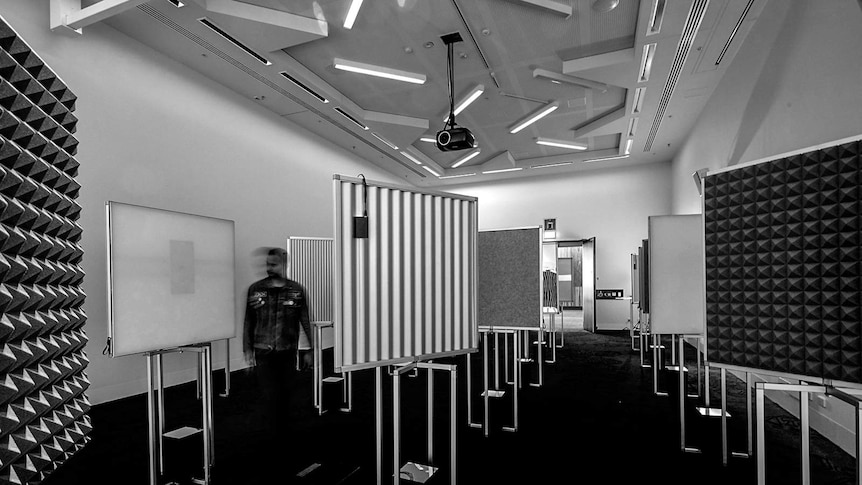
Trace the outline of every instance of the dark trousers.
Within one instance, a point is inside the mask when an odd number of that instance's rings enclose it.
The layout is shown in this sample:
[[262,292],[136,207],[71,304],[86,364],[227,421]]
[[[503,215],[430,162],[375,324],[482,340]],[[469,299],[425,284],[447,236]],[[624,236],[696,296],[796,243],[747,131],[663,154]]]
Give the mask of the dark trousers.
[[291,414],[290,403],[291,391],[295,381],[296,350],[271,351],[259,349],[255,351],[255,370],[259,394],[259,417],[263,428],[276,435],[286,433]]

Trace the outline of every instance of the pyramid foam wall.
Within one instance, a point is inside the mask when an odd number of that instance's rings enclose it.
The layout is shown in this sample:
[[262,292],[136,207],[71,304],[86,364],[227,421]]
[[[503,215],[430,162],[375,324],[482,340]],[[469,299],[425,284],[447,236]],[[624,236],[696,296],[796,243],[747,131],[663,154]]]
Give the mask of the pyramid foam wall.
[[860,237],[862,222],[860,141],[856,141],[706,176],[704,183],[704,197],[708,360],[713,362],[769,371],[858,383],[862,383],[862,335]]
[[80,186],[75,180],[79,164],[75,159],[78,143],[74,136],[78,119],[73,114],[76,97],[14,31],[0,19],[0,482],[16,484],[39,482],[88,443],[90,428],[86,347],[87,339],[83,329],[86,319],[82,306],[85,296],[82,290],[80,208],[76,201]]

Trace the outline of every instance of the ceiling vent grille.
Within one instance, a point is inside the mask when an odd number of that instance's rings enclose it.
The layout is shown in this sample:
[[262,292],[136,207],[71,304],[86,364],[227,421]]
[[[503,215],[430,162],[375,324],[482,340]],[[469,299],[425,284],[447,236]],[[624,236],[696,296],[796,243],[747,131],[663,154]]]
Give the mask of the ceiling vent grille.
[[676,52],[674,60],[669,73],[649,135],[644,147],[645,152],[650,151],[662,121],[671,97],[674,91],[682,71],[685,62],[709,4],[709,0],[696,0],[691,6]]
[[215,55],[264,85],[315,114],[352,137],[397,163],[401,166],[422,178],[426,179],[427,175],[415,169],[369,141],[357,135],[328,115],[315,108],[256,71],[250,68],[209,42],[178,24],[155,8],[146,4],[138,5],[138,9]]

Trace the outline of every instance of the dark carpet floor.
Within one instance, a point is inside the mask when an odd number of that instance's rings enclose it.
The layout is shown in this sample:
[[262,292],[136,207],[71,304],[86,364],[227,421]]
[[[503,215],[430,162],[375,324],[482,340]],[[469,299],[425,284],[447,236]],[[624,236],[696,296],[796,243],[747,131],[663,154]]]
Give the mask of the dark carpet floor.
[[[458,364],[457,483],[587,483],[630,484],[636,483],[741,485],[757,483],[755,459],[731,458],[727,466],[721,464],[720,419],[701,417],[693,408],[703,403],[690,398],[686,406],[687,444],[703,450],[697,454],[680,452],[675,373],[662,372],[659,386],[671,393],[665,397],[654,395],[652,369],[640,367],[639,353],[631,350],[628,332],[594,333],[575,331],[566,333],[564,347],[557,350],[556,363],[544,365],[544,382],[540,388],[527,385],[536,380],[535,364],[525,364],[526,382],[519,395],[519,428],[515,433],[501,430],[512,421],[511,391],[491,403],[489,435],[467,425],[465,356],[437,361]],[[330,410],[320,417],[312,404],[311,373],[302,373],[298,379],[288,432],[275,438],[267,427],[256,424],[255,405],[258,393],[248,369],[232,373],[230,397],[215,397],[215,454],[212,485],[303,484],[309,485],[372,484],[377,482],[374,370],[354,372],[352,412],[339,413],[340,385],[326,384],[324,406]],[[92,407],[92,442],[45,480],[44,485],[68,485],[105,483],[148,484],[146,397],[142,395]],[[799,484],[799,422],[767,399],[767,484]],[[402,380],[402,462],[427,463],[425,373]],[[811,435],[811,484],[855,484],[855,459],[812,430]],[[434,465],[440,468],[427,484],[449,484],[449,380],[442,372],[435,377]],[[170,475],[158,483],[190,483],[189,474],[200,477],[200,439],[166,440],[165,469]],[[166,389],[166,429],[200,425],[200,413],[194,383]],[[745,382],[728,375],[729,432],[734,450],[746,449]],[[383,483],[392,483],[392,429],[391,380],[384,371]],[[473,355],[473,421],[482,420],[480,357]],[[711,373],[712,407],[719,406],[718,372]],[[315,463],[320,466],[300,478],[296,475]],[[216,389],[223,389],[222,372],[216,372]]]

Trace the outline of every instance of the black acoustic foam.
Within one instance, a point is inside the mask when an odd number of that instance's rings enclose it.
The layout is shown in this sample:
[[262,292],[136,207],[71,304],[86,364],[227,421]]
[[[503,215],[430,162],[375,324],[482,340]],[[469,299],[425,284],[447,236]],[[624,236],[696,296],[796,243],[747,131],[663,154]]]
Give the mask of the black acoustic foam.
[[859,141],[847,143],[707,176],[704,181],[704,206],[706,253],[707,340],[709,361],[775,372],[862,383],[862,335],[860,231],[862,224],[862,174]]

